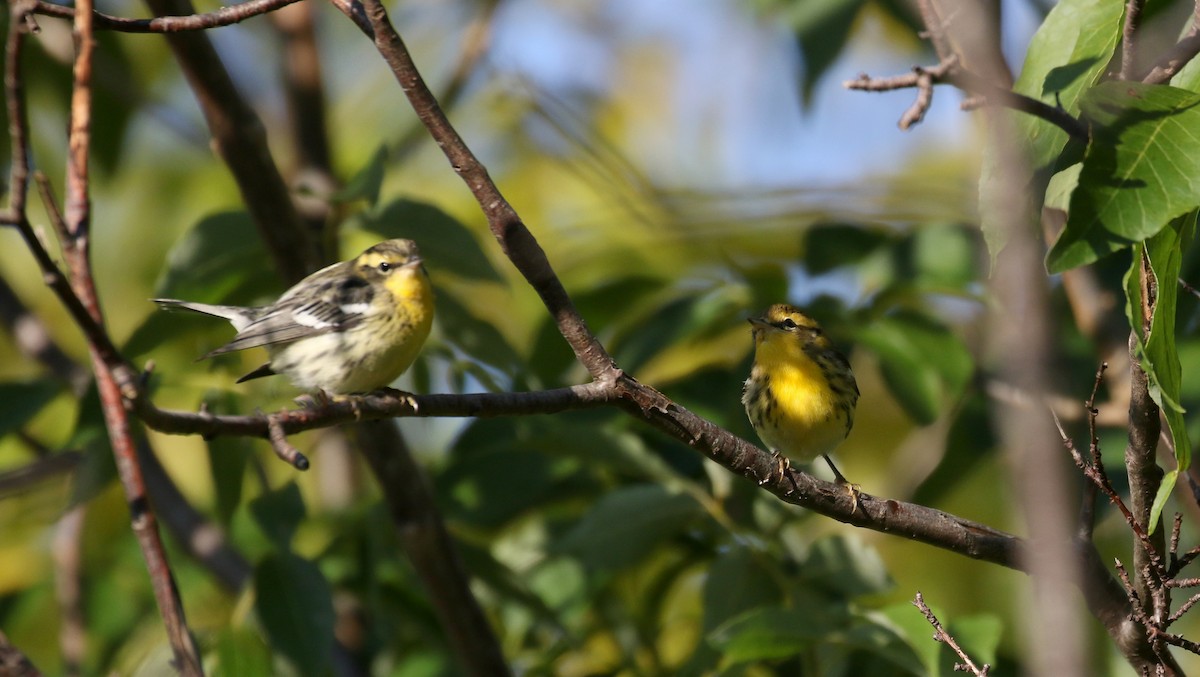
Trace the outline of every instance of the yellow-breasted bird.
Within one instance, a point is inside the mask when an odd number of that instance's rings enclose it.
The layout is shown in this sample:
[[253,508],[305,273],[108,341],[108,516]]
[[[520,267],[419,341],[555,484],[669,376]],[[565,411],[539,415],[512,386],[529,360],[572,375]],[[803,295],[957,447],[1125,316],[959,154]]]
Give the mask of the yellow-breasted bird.
[[297,388],[334,394],[364,393],[387,386],[412,364],[430,332],[434,310],[433,291],[416,244],[409,239],[392,239],[375,244],[351,260],[333,264],[304,278],[271,304],[259,307],[220,306],[169,299],[154,299],[162,308],[184,309],[224,318],[238,331],[233,340],[199,359],[259,346],[267,347],[270,361],[240,378],[238,382],[275,374],[286,375]]
[[[775,455],[801,462],[808,462],[822,455],[841,484],[848,484],[827,454],[847,437],[852,426],[859,391],[847,358],[836,350],[815,321],[791,305],[774,304],[761,317],[749,319],[755,344],[755,358],[750,376],[745,382],[742,400],[751,423],[762,440]],[[781,459],[780,473],[788,466],[787,461]]]

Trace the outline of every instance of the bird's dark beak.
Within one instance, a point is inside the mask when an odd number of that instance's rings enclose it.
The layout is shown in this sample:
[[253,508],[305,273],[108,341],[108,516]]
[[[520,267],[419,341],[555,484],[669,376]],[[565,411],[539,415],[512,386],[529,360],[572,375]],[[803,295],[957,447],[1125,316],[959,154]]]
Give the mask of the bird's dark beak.
[[772,325],[764,318],[750,317],[752,318],[748,318],[748,322],[756,329],[764,329],[769,327]]
[[417,255],[417,256],[410,257],[408,261],[402,267],[409,268],[413,268],[418,267],[422,265],[424,260],[421,256]]

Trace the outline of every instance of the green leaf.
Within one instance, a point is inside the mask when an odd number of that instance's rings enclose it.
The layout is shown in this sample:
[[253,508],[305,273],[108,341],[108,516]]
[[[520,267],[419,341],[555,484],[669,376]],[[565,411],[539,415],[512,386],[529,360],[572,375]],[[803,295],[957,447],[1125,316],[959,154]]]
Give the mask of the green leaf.
[[911,500],[922,505],[939,505],[946,495],[961,489],[962,478],[969,476],[978,465],[988,460],[996,447],[996,436],[993,427],[993,418],[989,401],[973,393],[957,413],[946,437],[944,456],[932,473],[923,481],[913,494]]
[[783,20],[794,28],[797,41],[803,55],[804,66],[803,95],[806,103],[810,102],[814,88],[821,77],[836,60],[844,48],[852,26],[860,10],[864,4],[864,0],[804,0],[789,3]]
[[[271,265],[263,265],[269,261],[250,216],[241,211],[219,213],[205,217],[172,246],[156,286],[155,296],[216,304],[249,305],[269,300],[271,296],[280,292],[279,279]],[[192,313],[163,313],[147,299],[145,305],[148,314],[126,342],[122,350],[130,356],[143,355],[160,345],[190,335],[219,330],[229,331],[228,325],[216,319]]]
[[448,468],[438,479],[438,484],[449,494],[447,503],[456,518],[484,528],[497,528],[544,501],[554,482],[548,457],[541,453],[525,449],[509,447],[475,453]]
[[333,633],[334,617],[331,587],[315,564],[293,554],[284,552],[267,555],[255,568],[255,609],[273,648],[288,658],[301,675],[323,676],[330,673],[334,639]]
[[839,592],[843,596],[849,597],[886,592],[893,587],[893,582],[879,554],[856,537],[844,535],[831,535],[818,540],[813,544],[802,571],[805,580],[813,582],[822,588]]
[[156,286],[157,296],[207,303],[246,304],[262,298],[263,294],[279,290],[279,281],[272,266],[263,263],[270,260],[258,236],[255,225],[247,212],[233,211],[206,216],[173,245],[167,257],[167,264]]
[[271,654],[267,646],[257,634],[244,629],[224,628],[218,636],[216,646],[217,664],[212,672],[215,677],[268,677],[274,673]]
[[[1015,91],[1075,114],[1079,112],[1080,100],[1088,89],[1100,82],[1120,40],[1125,5],[1107,0],[1063,0],[1055,4],[1030,42],[1021,72],[1014,84]],[[1021,115],[1016,118],[1030,149],[1034,168],[1039,169],[1052,162],[1061,152],[1067,140],[1067,134],[1054,124],[1036,116]]]
[[386,238],[405,237],[417,242],[429,268],[433,270],[447,270],[468,279],[491,281],[501,281],[501,277],[492,265],[471,231],[457,220],[433,205],[408,199],[399,199],[389,203],[377,212],[366,217],[363,227]]
[[66,448],[84,449],[83,463],[75,470],[72,479],[71,505],[76,506],[88,502],[117,479],[116,466],[96,384],[93,382],[80,402],[73,432]]
[[14,382],[0,383],[0,438],[23,426],[43,409],[62,390],[62,386],[57,382],[46,379],[23,382]]
[[332,198],[336,202],[350,202],[358,200],[366,200],[370,206],[374,207],[378,202],[384,175],[384,169],[388,156],[386,144],[381,144],[368,161]]
[[[920,673],[929,677],[950,677],[963,673],[954,671],[954,663],[961,662],[948,646],[932,639],[933,630],[927,621],[913,604],[905,602],[880,610],[890,622],[891,626],[902,632],[910,646],[915,650],[924,665],[924,670]],[[958,618],[949,617],[944,610],[930,603],[931,610],[949,632],[977,665],[988,663],[994,666],[997,661],[996,650],[1003,633],[1003,623],[995,616],[981,615]]]
[[855,337],[879,357],[883,374],[889,389],[908,414],[919,423],[928,424],[937,417],[946,401],[959,395],[969,378],[973,368],[972,357],[960,338],[943,325],[927,317],[910,312],[901,312],[881,318],[868,326]]
[[725,652],[726,660],[738,662],[781,659],[801,653],[823,636],[826,630],[815,616],[797,610],[775,608],[771,609],[756,609],[730,622],[710,634],[710,641]]
[[675,536],[685,527],[703,514],[699,505],[689,496],[669,493],[659,485],[636,485],[618,489],[601,498],[585,516],[555,544],[554,551],[575,556],[593,570],[613,570],[636,564],[656,548]]
[[723,552],[709,567],[703,590],[704,632],[711,632],[731,619],[759,607],[775,606],[783,594],[776,580],[777,574],[768,567],[764,556],[743,547],[736,547]]
[[1161,514],[1166,502],[1171,496],[1178,479],[1179,469],[1175,468],[1165,473],[1161,484],[1153,501],[1149,520],[1150,528],[1149,533],[1153,534],[1160,522]]
[[921,660],[914,650],[895,629],[881,619],[874,618],[873,615],[856,620],[850,628],[836,638],[839,652],[858,659],[852,664],[857,672],[843,674],[897,675],[901,674],[928,677]]
[[300,522],[305,517],[305,506],[298,487],[295,482],[290,482],[279,489],[265,493],[251,501],[250,506],[251,512],[262,531],[268,536],[278,550],[285,552],[289,550],[292,537]]
[[[216,496],[216,511],[218,518],[222,524],[228,525],[234,513],[241,504],[242,492],[247,465],[254,455],[253,444],[249,438],[234,436],[218,436],[207,441],[211,477]],[[235,394],[227,391],[214,393],[204,399],[209,409],[215,414],[242,412],[242,399]]]
[[473,358],[493,366],[510,375],[519,369],[523,363],[522,358],[498,329],[488,322],[474,315],[468,307],[460,303],[454,295],[441,291],[436,298],[438,322],[445,340],[457,346]]
[[811,227],[805,231],[804,242],[804,264],[806,269],[813,274],[820,274],[844,266],[856,263],[869,256],[894,239],[890,234],[883,230],[860,225],[842,224],[823,224]]
[[[1032,39],[1020,74],[1013,87],[1016,92],[1062,108],[1073,116],[1079,113],[1079,97],[1101,79],[1119,41],[1125,4],[1108,0],[1063,0],[1055,4]],[[981,226],[993,261],[1003,247],[1006,236],[1000,216],[1012,207],[1010,187],[997,180],[1001,164],[1001,150],[990,141],[985,150],[980,179],[980,198]],[[1007,118],[1012,121],[1013,137],[1020,140],[1023,152],[1038,175],[1034,195],[1040,194],[1044,177],[1066,147],[1068,136],[1063,130],[1045,120],[1031,115],[1012,113]],[[1035,223],[1039,205],[1034,204],[1029,221]]]
[[[1179,472],[1190,466],[1190,443],[1182,404],[1182,369],[1179,357],[1175,327],[1178,301],[1178,280],[1183,252],[1193,238],[1197,214],[1193,212],[1175,220],[1143,244],[1135,245],[1133,260],[1125,279],[1127,300],[1126,314],[1136,338],[1135,353],[1147,377],[1149,393],[1159,407],[1171,433],[1176,455],[1176,468],[1166,474],[1152,506],[1150,529],[1156,529],[1164,505],[1174,487]],[[1142,298],[1139,277],[1143,258],[1148,260],[1157,291],[1156,301],[1148,335],[1144,331],[1141,315]]]
[[[951,620],[945,626],[949,634],[954,638],[976,665],[988,664],[997,665],[997,650],[1004,631],[1004,624],[998,617],[990,615],[975,615]],[[955,655],[951,660],[950,670],[953,670],[953,663],[960,662]]]
[[614,352],[627,370],[635,371],[644,366],[652,359],[689,339],[729,329],[730,318],[738,316],[744,306],[745,299],[738,288],[727,285],[716,285],[706,288],[680,290],[661,305],[642,317],[630,318],[626,334],[612,342]]
[[1087,151],[1077,187],[1071,199],[1067,225],[1047,255],[1047,268],[1052,272],[1061,272],[1090,262],[1149,237],[1161,230],[1169,221],[1200,206],[1200,137],[1193,132],[1200,127],[1200,95],[1171,87],[1123,82],[1106,82],[1092,89],[1082,101],[1084,112],[1094,123],[1094,138]]
[[830,604],[812,596],[799,595],[794,608],[757,608],[730,621],[708,635],[709,641],[725,652],[725,660],[737,662],[781,659],[801,653],[830,634],[844,627],[849,619],[845,607],[840,604]]
[[978,278],[977,263],[979,259],[978,244],[978,234],[958,224],[930,224],[916,229],[911,238],[911,258],[915,280],[925,285],[955,289],[961,289]]

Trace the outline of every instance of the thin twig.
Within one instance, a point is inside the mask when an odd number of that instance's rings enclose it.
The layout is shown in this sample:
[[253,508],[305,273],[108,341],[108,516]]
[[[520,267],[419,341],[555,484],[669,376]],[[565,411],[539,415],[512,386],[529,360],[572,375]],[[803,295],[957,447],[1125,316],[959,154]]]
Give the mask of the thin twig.
[[307,470],[310,465],[308,459],[297,449],[289,443],[280,421],[279,415],[271,415],[266,417],[268,432],[268,438],[274,451],[279,458],[299,470]]
[[6,677],[41,677],[42,674],[25,655],[22,651],[12,644],[4,633],[0,630],[0,673]]
[[1091,395],[1084,406],[1088,414],[1090,438],[1089,448],[1090,462],[1084,459],[1073,441],[1067,434],[1056,414],[1051,412],[1062,442],[1071,455],[1077,467],[1109,500],[1122,514],[1133,533],[1156,561],[1161,560],[1146,531],[1140,524],[1123,500],[1113,487],[1105,471],[1095,423],[1096,410],[1094,403],[1107,363],[1103,363],[1097,370]]
[[1186,35],[1160,58],[1143,77],[1142,81],[1149,84],[1162,84],[1167,82],[1195,57],[1200,53],[1200,0],[1194,2],[1192,24]]
[[976,665],[950,634],[944,629],[939,621],[924,601],[922,594],[918,590],[912,604],[918,608],[935,631],[934,640],[945,644],[950,647],[963,662],[954,666],[955,671],[969,672],[978,677],[987,677],[990,671],[991,666],[985,663],[982,667]]
[[918,93],[913,103],[901,117],[898,123],[900,129],[907,130],[922,121],[932,102],[933,92],[933,77],[920,66],[913,69],[917,75],[917,86]]
[[948,24],[948,18],[943,18],[932,0],[917,0],[916,4],[925,28],[921,36],[930,40],[940,61],[946,62],[957,57],[950,43],[947,30]]
[[1168,619],[1168,625],[1177,621],[1200,600],[1200,592],[1186,600]]
[[[93,11],[95,29],[132,33],[173,33],[204,30],[236,24],[250,18],[263,15],[301,0],[247,0],[237,4],[206,13],[177,16],[163,16],[147,19],[134,19],[114,16]],[[37,0],[34,11],[38,14],[63,19],[73,19],[76,12],[75,8]]]
[[[942,62],[935,66],[919,68],[908,74],[886,77],[872,77],[864,73],[855,79],[844,81],[843,86],[848,89],[877,92],[909,88],[920,88],[927,82],[932,85],[946,83],[955,85],[969,94],[982,98],[982,102],[977,101],[972,105],[999,105],[1035,116],[1057,126],[1073,138],[1086,142],[1090,136],[1085,124],[1062,109],[1008,89],[1001,88],[962,68],[956,59]],[[905,118],[909,118],[916,104],[905,113]]]

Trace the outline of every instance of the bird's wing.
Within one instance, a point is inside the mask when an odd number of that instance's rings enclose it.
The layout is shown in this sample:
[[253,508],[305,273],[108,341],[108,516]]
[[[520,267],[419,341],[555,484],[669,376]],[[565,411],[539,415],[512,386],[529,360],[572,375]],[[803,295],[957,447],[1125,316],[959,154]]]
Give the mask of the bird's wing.
[[238,332],[234,339],[227,344],[209,353],[205,357],[256,347],[287,343],[322,334],[347,330],[364,320],[371,308],[370,302],[373,291],[367,282],[359,278],[346,278],[338,281],[325,281],[311,289],[311,293],[292,295],[280,301]]

